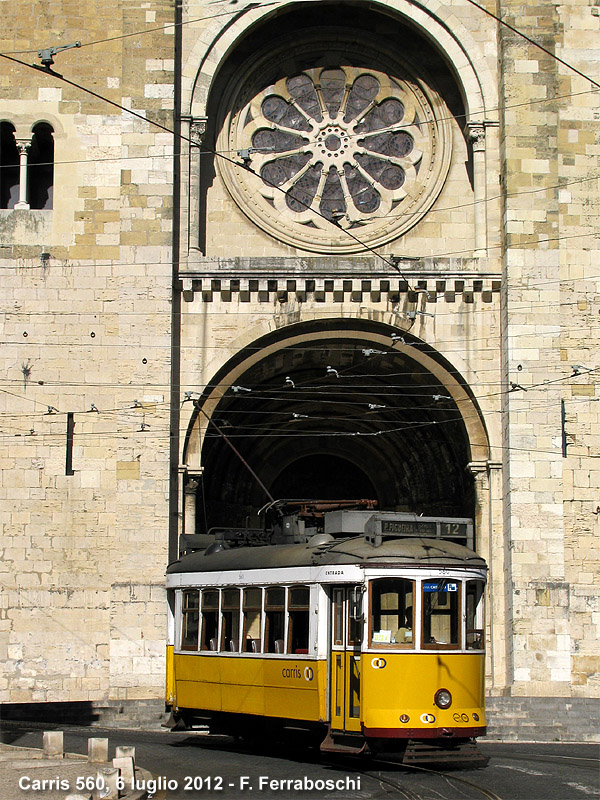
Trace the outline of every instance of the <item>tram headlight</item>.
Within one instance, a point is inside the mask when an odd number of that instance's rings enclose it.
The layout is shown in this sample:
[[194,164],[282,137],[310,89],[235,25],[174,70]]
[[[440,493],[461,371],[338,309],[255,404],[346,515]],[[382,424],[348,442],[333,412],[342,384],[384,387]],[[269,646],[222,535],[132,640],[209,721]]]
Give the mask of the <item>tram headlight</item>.
[[435,694],[434,701],[437,706],[442,709],[447,709],[451,706],[452,702],[452,696],[450,692],[446,689],[443,688],[438,690]]

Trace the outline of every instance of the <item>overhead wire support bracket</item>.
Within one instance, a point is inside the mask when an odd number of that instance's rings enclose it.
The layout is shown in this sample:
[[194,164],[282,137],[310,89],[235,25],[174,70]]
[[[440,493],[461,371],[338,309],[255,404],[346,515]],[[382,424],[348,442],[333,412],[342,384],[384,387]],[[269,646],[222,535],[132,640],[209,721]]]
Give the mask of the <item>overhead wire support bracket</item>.
[[61,46],[46,48],[38,51],[38,56],[41,60],[43,67],[49,71],[51,67],[54,63],[53,56],[62,51],[75,48],[81,48],[81,41],[77,41],[74,43]]

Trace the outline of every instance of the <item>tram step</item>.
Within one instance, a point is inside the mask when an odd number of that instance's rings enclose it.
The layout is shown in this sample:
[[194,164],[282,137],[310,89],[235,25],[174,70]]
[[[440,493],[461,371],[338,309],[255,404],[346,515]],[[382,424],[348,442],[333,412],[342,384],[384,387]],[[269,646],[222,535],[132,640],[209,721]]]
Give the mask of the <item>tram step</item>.
[[363,739],[356,737],[346,736],[342,734],[338,736],[334,735],[329,731],[324,739],[321,743],[320,748],[321,752],[334,753],[342,753],[359,755],[365,751],[366,747],[366,743]]
[[452,764],[467,763],[472,766],[485,766],[489,760],[480,752],[475,741],[469,741],[450,747],[446,747],[409,740],[403,759],[403,764],[435,763]]

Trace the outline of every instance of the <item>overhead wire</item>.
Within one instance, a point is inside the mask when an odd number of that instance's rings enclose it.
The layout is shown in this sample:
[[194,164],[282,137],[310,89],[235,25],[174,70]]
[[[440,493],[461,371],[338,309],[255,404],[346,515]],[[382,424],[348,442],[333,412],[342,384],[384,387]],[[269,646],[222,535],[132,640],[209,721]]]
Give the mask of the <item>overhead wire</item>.
[[[478,200],[474,200],[449,206],[435,206],[428,212],[429,216],[444,212],[466,209],[489,204],[498,200],[511,199],[554,190],[559,190],[589,182],[600,180],[600,173],[571,180],[565,180],[557,184],[553,184],[494,195]],[[47,162],[47,165],[65,165],[80,163],[93,163],[109,161],[115,161],[140,160],[139,156],[131,157],[116,157],[112,159],[87,159],[80,161]],[[418,216],[420,212],[416,211],[405,211],[401,213],[405,217]],[[377,215],[376,220],[394,219],[397,215]],[[15,169],[14,165],[0,165],[0,169]],[[127,266],[127,262],[111,262],[111,266],[116,266],[121,263]],[[161,157],[172,159],[174,153],[168,153]],[[148,155],[141,158],[155,159],[156,155]],[[36,167],[44,165],[36,162]],[[211,150],[207,155],[214,155]],[[356,192],[353,197],[359,196]]]
[[[600,179],[600,174],[561,182],[557,184],[542,186],[510,193],[496,195],[475,201],[443,207],[435,207],[429,212],[432,214],[477,206],[479,204],[487,204],[496,200],[515,197],[562,188],[594,180]],[[136,161],[148,159],[163,158],[173,159],[173,152],[158,155],[154,154],[145,156],[116,156],[112,158],[74,160],[46,162],[46,165],[56,166],[62,164],[118,162],[130,160]],[[238,151],[232,150],[205,149],[200,151],[200,155],[220,156]],[[544,98],[540,100],[506,106],[507,109],[539,102],[549,102],[551,98]],[[397,128],[392,126],[384,131],[390,133],[409,127],[412,122]],[[466,115],[452,115],[446,118],[442,117],[436,118],[436,122],[458,118]],[[419,212],[404,211],[403,217],[417,216]],[[376,215],[377,220],[393,218],[397,215]],[[8,164],[0,165],[0,169],[14,169],[16,165]],[[566,98],[579,94],[585,94],[590,92],[581,92],[560,96]],[[194,142],[189,138],[179,134],[179,139],[183,141]],[[366,134],[350,135],[350,138],[364,138]],[[371,131],[369,135],[381,135],[382,130]],[[371,187],[366,187],[352,196],[357,197],[362,191],[366,191]],[[37,162],[36,167],[43,166],[45,162]],[[263,152],[256,148],[252,148],[252,152]],[[174,130],[168,129],[171,134],[175,135]],[[273,184],[269,184],[274,188],[281,188]],[[232,161],[239,166],[244,166],[238,162]],[[286,155],[281,153],[273,155]]]
[[[25,340],[0,339],[0,346],[13,347],[41,348],[72,347],[88,348],[123,347],[124,341],[105,341],[98,336],[94,342],[62,339],[54,341],[34,341],[28,335]],[[498,347],[493,342],[502,338],[500,332],[489,331],[485,336],[474,336],[468,340],[473,352],[497,351]],[[434,352],[432,343],[419,339],[416,333],[412,333],[412,328],[396,328],[399,336],[406,336],[408,340],[404,344],[418,353],[421,347],[424,352]],[[520,349],[540,350],[539,335],[540,325],[536,324],[536,329],[514,332],[510,331],[504,336],[511,341],[517,341],[534,337],[534,342],[530,345],[522,345]],[[565,337],[572,332],[579,333],[582,329],[581,325],[568,326],[546,321],[544,333]],[[229,350],[228,345],[205,345],[193,343],[181,343],[178,348],[180,352],[186,352],[220,350]],[[436,349],[441,355],[465,353],[465,345],[454,341],[451,349],[442,341],[436,344]],[[138,356],[153,350],[172,352],[169,344],[144,344],[135,345]],[[323,352],[323,345],[302,347],[294,345],[289,345],[278,352],[313,353]],[[353,345],[335,347],[333,342],[328,342],[328,346],[336,353],[351,353],[366,347],[367,343],[359,342]],[[397,349],[390,336],[390,345],[379,344],[387,347],[386,354],[399,354],[410,355],[410,351]],[[537,309],[531,309],[528,305],[515,311],[542,312],[549,308],[555,309],[559,306],[543,304]],[[256,315],[256,310],[245,312],[231,312],[228,316]],[[244,348],[244,352],[260,352],[263,348],[259,346],[249,346]],[[456,313],[436,313],[435,318],[442,318],[446,316],[456,318]],[[350,335],[352,339],[358,339],[359,333],[353,330]],[[339,316],[334,310],[322,316]],[[487,346],[477,346],[479,342],[492,343]],[[151,369],[156,365],[150,364],[145,367]],[[395,313],[393,309],[389,309],[390,316]],[[410,341],[411,337],[416,337],[415,341]],[[491,313],[483,309],[482,313]],[[589,313],[590,309],[580,313]],[[401,311],[396,313],[401,316]]]
[[[329,438],[336,437],[340,438],[357,437],[369,438],[383,436],[394,433],[434,426],[464,422],[468,417],[461,416],[449,420],[420,422],[394,430],[372,432],[338,431],[297,432],[291,435],[289,431],[275,433],[269,432],[261,434],[261,438]],[[78,438],[93,437],[97,439],[120,439],[127,440],[141,434],[154,440],[169,440],[175,435],[166,428],[154,430],[149,426],[142,430],[127,430],[99,433],[82,431],[77,434]],[[30,439],[34,442],[55,441],[63,443],[64,434],[51,434],[35,431],[34,427],[27,432],[12,434],[4,434],[0,430],[0,440],[12,441],[16,438]],[[551,449],[494,444],[491,448],[496,451],[507,451],[544,453],[555,456],[560,455],[561,451],[559,447]],[[578,458],[600,458],[600,453],[571,453],[569,457]],[[256,439],[257,433],[245,434],[227,433],[231,438],[244,439]],[[584,447],[589,451],[591,446],[576,442],[570,442],[569,447]],[[214,439],[221,438],[218,434],[206,432],[205,437]]]
[[[81,42],[79,47],[83,48],[139,36],[143,36],[152,33],[203,22],[224,16],[241,16],[248,11],[267,7],[283,5],[279,2],[262,2],[252,2],[242,7],[177,22],[171,22],[152,28],[146,28],[114,36],[88,42]],[[467,0],[470,4],[531,44],[596,87],[600,89],[600,84],[589,76],[545,47],[540,43],[486,8],[473,0]],[[41,48],[36,48],[31,50],[7,51],[1,55],[21,55],[38,53]]]
[[[132,115],[147,124],[151,124],[174,136],[174,131],[156,120],[142,115],[129,108],[109,99],[91,89],[69,79],[55,72],[49,68],[45,69],[36,65],[32,65],[8,55],[0,53],[1,57],[44,74],[48,74],[121,110]],[[379,258],[389,267],[397,271],[399,275],[410,283],[398,266],[393,260],[389,260],[377,250],[364,242],[347,228],[343,228],[336,220],[319,211],[310,208],[310,204],[305,203],[302,199],[296,198],[303,206],[332,225],[338,230],[356,242],[362,248]],[[208,151],[234,165],[245,169],[253,175],[258,175],[249,165],[244,165],[225,155],[212,150]],[[276,184],[261,178],[276,191],[280,191],[286,194],[284,190]],[[194,145],[194,140],[179,133],[179,138]]]
[[[600,84],[597,83],[583,73],[579,71],[571,65],[556,56],[548,51],[536,42],[532,40],[528,37],[523,34],[522,33],[506,23],[502,20],[489,12],[485,9],[480,6],[476,3],[473,2],[473,0],[469,0],[472,4],[483,11],[496,19],[503,24],[507,25],[512,30],[521,35],[533,44],[539,47],[561,63],[573,70],[578,74],[588,80],[600,89]],[[72,84],[85,91],[91,92],[92,94],[96,94],[96,96],[108,102],[112,102],[106,98],[102,97],[79,85],[69,81],[62,76],[58,76],[57,73],[50,73],[58,77],[62,80],[66,80],[67,82]],[[377,257],[382,258],[381,254],[370,248],[366,248],[373,252]],[[572,375],[561,378],[556,379],[555,383],[556,382],[564,380],[573,376]],[[576,238],[580,238],[578,237],[558,237],[559,239]],[[359,241],[357,237],[353,237],[363,246],[365,244]],[[142,119],[147,122],[150,121],[145,118],[138,115]],[[125,110],[131,113],[132,110],[121,107]],[[539,190],[544,191],[548,189],[545,187]],[[557,239],[552,240],[548,239],[544,241],[556,241]],[[544,385],[546,385],[550,382],[545,380]],[[436,424],[434,423],[428,422],[422,424]],[[390,264],[390,266],[396,267],[396,264]],[[454,253],[450,253],[452,254],[447,255],[454,255]],[[17,63],[23,63],[22,61]],[[216,152],[214,155],[218,155]],[[329,219],[326,216],[325,219]],[[28,67],[29,65],[24,64]],[[533,387],[527,387],[530,388],[535,388]],[[354,435],[359,435],[358,433]],[[118,104],[113,104],[116,105]],[[181,137],[184,138],[186,137]],[[233,162],[236,163],[238,162]],[[327,220],[330,221],[332,220]],[[340,226],[335,226],[338,227]],[[390,262],[385,262],[388,263]]]
[[[83,48],[134,37],[176,28],[197,23],[205,22],[207,20],[227,16],[242,15],[249,10],[265,7],[280,5],[282,3],[276,2],[266,2],[252,2],[242,7],[181,21],[182,22],[171,22],[151,28],[147,28],[141,29],[127,33],[87,42],[82,41],[78,47]],[[18,55],[37,54],[41,48],[39,47],[34,49],[13,51],[4,51],[8,55]]]
[[[251,426],[243,426],[244,429],[254,428],[253,432],[249,434],[228,431],[228,436],[235,438],[255,438],[260,431],[261,436],[294,438],[303,437],[362,436],[366,437],[381,436],[433,425],[447,424],[456,422],[464,425],[469,416],[479,416],[478,411],[473,415],[461,415],[445,420],[405,421],[395,427],[373,431],[315,431],[305,432],[288,430],[282,432],[279,428],[274,432],[273,426],[266,428]],[[80,432],[80,436],[90,435],[99,438],[120,438],[127,439],[134,434],[141,433],[149,433],[151,426],[142,423],[139,429],[133,431],[126,429],[108,432]],[[532,385],[527,389],[546,387],[550,384],[555,384],[578,376],[582,373],[577,373],[566,376],[561,376],[553,381],[547,379],[536,385]],[[5,434],[0,433],[5,438],[38,436],[34,428],[30,428],[28,432]],[[581,457],[599,457],[593,454],[572,454]],[[157,429],[151,432],[152,438],[156,438],[161,431]],[[507,446],[499,449],[516,450],[523,449]],[[546,451],[539,449],[533,449],[537,452],[548,452],[554,454],[559,451]],[[575,441],[571,446],[588,447]],[[430,410],[421,406],[413,411]],[[583,374],[590,374],[598,369],[590,369]],[[204,435],[209,438],[214,438],[207,430]],[[51,435],[40,432],[40,437],[47,437]],[[360,421],[364,422],[368,414],[364,414]],[[129,407],[127,411],[133,410]],[[330,420],[336,422],[335,418]],[[514,391],[510,389],[508,393]],[[374,421],[371,416],[370,421]]]
[[[104,389],[136,390],[167,390],[171,384],[154,382],[150,379],[126,383],[115,381],[105,381],[97,383],[89,380],[78,381],[60,381],[49,378],[39,379],[28,379],[20,378],[0,379],[0,386],[16,386],[24,383],[31,388],[43,387],[46,392],[52,388],[77,387]],[[403,370],[391,372],[365,372],[351,376],[355,378],[375,378],[379,382],[367,385],[363,382],[355,387],[345,382],[343,391],[347,392],[354,388],[376,390],[381,395],[392,388],[383,389],[381,382],[394,378],[414,375],[414,367],[408,367]],[[431,346],[424,342],[417,341],[407,344],[408,350],[396,350],[392,344],[389,350],[381,351],[380,355],[413,359],[410,350],[427,353]],[[358,354],[358,345],[349,348],[341,347],[332,349],[330,355]],[[253,387],[254,396],[258,396],[263,392],[271,394],[275,391],[275,386],[269,385],[262,388]],[[237,384],[219,382],[219,384],[202,384],[205,390],[210,390],[218,387],[231,388]],[[477,368],[477,375],[488,373],[499,374],[499,366],[487,367]],[[322,348],[300,348],[292,347],[287,349],[291,352],[322,352]],[[298,384],[292,392],[299,393],[305,389],[313,393],[318,390],[313,384],[309,387]],[[476,384],[481,387],[499,385],[502,381],[492,381],[479,379]],[[463,353],[464,347],[452,351],[438,348],[438,352],[445,356]],[[447,374],[458,377],[459,382],[464,379],[463,371],[456,369],[450,369]],[[537,352],[540,346],[536,343],[528,346],[521,344],[519,349]],[[537,365],[534,371],[538,373],[547,370],[549,366]],[[511,336],[513,340],[523,336],[531,336],[530,331]],[[583,372],[577,374],[580,378],[594,371],[585,367]],[[485,348],[479,348],[479,352],[496,351],[497,346]],[[278,390],[288,396],[292,393],[289,388],[283,388]],[[365,356],[365,366],[373,360],[369,357]],[[43,345],[50,347],[62,346],[58,343]],[[427,384],[419,383],[419,389],[427,388]],[[437,382],[429,386],[435,388],[441,385]],[[425,347],[424,351],[418,351],[419,344]],[[349,368],[354,370],[357,365],[355,361]],[[5,394],[15,394],[6,390],[2,389]],[[564,335],[565,330],[557,331]],[[44,401],[40,405],[48,405]],[[251,348],[257,351],[261,348]],[[532,374],[532,368],[527,371]],[[33,346],[40,347],[41,343]],[[576,332],[581,328],[574,328]]]
[[[164,152],[145,155],[127,156],[120,155],[112,157],[60,160],[56,160],[45,162],[37,161],[35,166],[54,166],[93,163],[104,163],[128,161],[144,161],[148,159],[154,160],[164,158],[173,159],[173,152]],[[571,99],[582,95],[598,93],[598,88],[547,97],[503,105],[502,110],[513,110],[517,108],[537,105],[564,99]],[[398,132],[408,127],[420,125],[420,123],[404,123],[400,126],[392,125],[385,129],[376,129],[367,133],[348,134],[348,139],[361,139],[367,136],[374,136],[384,132]],[[516,196],[534,191],[542,191],[552,188],[560,188],[564,185],[575,184],[597,179],[598,175],[594,175],[554,186],[546,186],[539,189],[510,193],[506,196]],[[198,157],[238,154],[239,148],[216,150],[199,149]],[[436,122],[440,122],[466,119],[467,115],[454,113],[447,116],[434,117]],[[179,134],[178,139],[198,145],[196,141]],[[0,169],[14,169],[19,164],[1,164]],[[475,205],[474,202],[451,207],[447,210]],[[253,147],[251,151],[265,153],[271,152],[260,148]],[[488,109],[488,113],[500,111],[500,107]],[[286,151],[273,154],[279,156],[284,155]],[[59,73],[49,72],[58,76]],[[31,66],[40,69],[35,65],[26,65]],[[174,136],[176,131],[171,131]]]
[[473,6],[498,22],[503,26],[510,30],[549,56],[553,59],[589,82],[596,87],[600,89],[600,83],[565,60],[561,58],[537,41],[486,8],[473,0],[466,0]]
[[[411,287],[411,280],[422,278],[422,269],[417,273],[408,273],[406,263],[419,259],[432,259],[448,257],[460,257],[473,258],[473,248],[434,253],[430,253],[420,256],[413,256],[407,255],[396,259],[404,264],[404,268],[401,272],[396,263],[391,261],[383,254],[365,244],[364,249],[374,255],[390,267],[391,271],[385,275],[399,275],[409,286],[409,291],[414,291]],[[600,234],[597,230],[587,233],[581,233],[551,237],[542,236],[538,233],[508,233],[507,236],[522,239],[517,243],[509,244],[508,247],[517,248],[538,247],[543,250],[547,244],[576,239],[600,238]],[[88,269],[99,266],[100,264],[86,262],[77,264],[68,263],[69,269],[76,268]],[[487,243],[486,251],[503,249],[508,246],[502,243],[494,244]],[[127,267],[129,262],[106,262],[107,267],[120,266]],[[25,269],[37,269],[48,270],[47,265],[36,264],[25,267]],[[148,266],[166,266],[165,262],[143,262]],[[253,273],[245,278],[256,279],[262,276]],[[8,265],[0,265],[0,268],[14,270],[14,266]],[[338,276],[329,274],[323,279],[332,279]],[[371,273],[372,278],[377,278],[379,273]],[[532,237],[531,240],[522,241],[523,237]],[[458,275],[453,275],[452,278],[460,279]],[[181,278],[188,276],[185,274],[180,274]],[[468,277],[479,277],[472,274]],[[347,232],[345,228],[338,228]],[[214,278],[214,273],[210,276]]]
[[[320,393],[322,388],[327,388],[326,394],[331,395],[332,391],[336,391],[335,384],[323,387],[314,385],[316,378],[309,382],[297,385],[299,389],[305,389],[310,396],[307,398],[291,393],[289,389],[282,389],[276,396],[272,395],[273,387],[265,387],[264,391],[271,393],[268,395],[262,394],[254,389],[252,399],[256,398],[263,400],[292,403],[296,406],[303,402],[312,404],[324,402],[320,400],[315,401],[311,396]],[[467,398],[469,402],[484,400],[489,400],[502,395],[511,394],[518,389],[524,392],[543,387],[547,388],[553,385],[578,377],[593,377],[600,369],[600,368],[584,368],[583,372],[572,371],[571,374],[560,376],[553,379],[547,378],[542,381],[523,387],[513,383],[509,389],[504,386],[501,390]],[[433,398],[430,391],[407,391],[404,386],[387,385],[383,387],[379,384],[375,386],[376,391],[372,391],[373,387],[358,383],[356,395],[367,395],[371,398],[376,397],[382,398],[399,395],[405,398]],[[146,401],[146,405],[135,400],[135,405],[124,408],[118,408],[107,410],[101,413],[125,413],[138,412],[146,408],[154,412],[157,407],[164,406],[165,410],[169,403],[162,401]],[[345,408],[351,403],[363,406],[367,405],[366,401],[357,402],[348,400],[347,395],[351,386],[345,385],[339,387],[339,391],[346,395],[343,400],[332,400],[324,401]],[[55,416],[55,413],[50,413],[50,408],[54,408],[47,402],[43,402],[5,390],[0,388],[2,393],[46,407],[48,411],[39,416]],[[410,411],[417,412],[431,410],[432,406],[411,406]],[[438,390],[442,384],[438,383],[429,385],[431,390]],[[86,415],[90,413],[90,409],[86,409],[76,413]],[[395,412],[401,409],[397,407],[390,407],[389,412]],[[217,413],[218,415],[229,414],[229,409]],[[454,403],[462,401],[450,398],[444,398],[450,400]],[[348,375],[354,380],[361,375]],[[2,416],[15,417],[9,413],[3,413]],[[433,406],[438,411],[449,410]],[[353,364],[347,368],[347,372],[354,368]],[[53,409],[56,414],[66,413]],[[252,411],[240,411],[239,413],[252,413]],[[278,413],[282,414],[287,412],[272,412],[268,413]],[[394,376],[389,376],[383,376],[387,379]],[[427,387],[419,386],[421,390]],[[29,418],[35,415],[25,415]],[[220,399],[224,399],[223,393]],[[368,375],[364,377],[372,377]]]
[[[155,125],[168,132],[172,135],[175,135],[174,131],[163,125],[109,99],[90,89],[68,79],[49,68],[45,69],[36,65],[31,65],[12,57],[7,53],[0,53],[1,56],[22,65],[53,76],[64,82],[137,117],[147,123]],[[468,0],[473,5],[517,33],[555,59],[589,81],[599,89],[600,84],[548,50],[526,35],[476,3],[472,0]],[[314,213],[321,217],[354,240],[365,249],[384,261],[389,266],[397,270],[399,274],[405,277],[395,261],[388,261],[383,254],[363,242],[349,230],[341,226],[333,219],[313,209]],[[208,148],[203,148],[207,151],[245,169],[255,175],[258,174],[247,165],[240,164],[222,153]],[[193,144],[194,140],[179,133],[179,138]],[[274,190],[285,191],[270,181],[266,181]],[[240,13],[261,4],[253,4],[239,11]],[[459,254],[453,253],[437,254],[438,257]],[[303,203],[307,209],[310,205]],[[123,38],[134,34],[126,34]],[[554,241],[547,239],[543,241]]]

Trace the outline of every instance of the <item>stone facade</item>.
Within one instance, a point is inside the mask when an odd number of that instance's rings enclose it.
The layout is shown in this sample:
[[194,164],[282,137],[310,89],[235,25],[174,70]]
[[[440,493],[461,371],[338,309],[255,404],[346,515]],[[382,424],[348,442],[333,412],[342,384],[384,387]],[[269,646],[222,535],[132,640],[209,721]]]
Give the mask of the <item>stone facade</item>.
[[[4,0],[11,9],[0,51],[33,63],[44,30],[48,45],[83,44],[56,54],[54,68],[72,82],[6,60],[1,82],[3,132],[28,152],[36,123],[51,125],[54,144],[53,208],[0,208],[4,379],[0,401],[5,447],[1,458],[2,576],[0,651],[9,667],[0,679],[1,702],[85,701],[98,705],[162,697],[165,624],[163,577],[167,561],[177,553],[178,537],[243,520],[267,500],[208,420],[226,431],[269,489],[303,495],[321,481],[374,491],[385,508],[476,518],[476,547],[490,565],[488,689],[498,717],[535,720],[535,698],[553,698],[553,715],[582,698],[600,704],[600,641],[596,373],[599,137],[596,86],[582,75],[596,74],[598,17],[590,4],[484,6],[535,43],[468,3],[389,0],[341,9],[319,1],[238,8],[204,1],[110,0],[104,3],[33,2],[29,14],[14,0]],[[592,738],[582,714],[564,738]],[[32,16],[40,19],[34,45],[29,27]]]
[[[149,123],[151,119],[170,129],[173,121],[173,28],[159,29],[174,20],[171,3],[93,2],[84,6],[58,2],[4,3],[2,52],[31,51],[14,57],[33,64],[40,41],[47,47],[81,41],[82,47],[55,55],[57,72],[147,119],[137,118],[57,78],[8,61],[2,62],[2,119],[14,125],[19,138],[31,140],[32,125],[43,119],[54,131],[54,178],[53,209],[0,209],[0,255],[2,271],[3,349],[1,496],[2,527],[0,656],[4,664],[0,687],[2,702],[98,702],[159,696],[163,686],[165,533],[168,523],[172,198],[173,136]],[[68,413],[75,422],[71,446],[67,440]],[[70,446],[72,474],[65,467]]]

